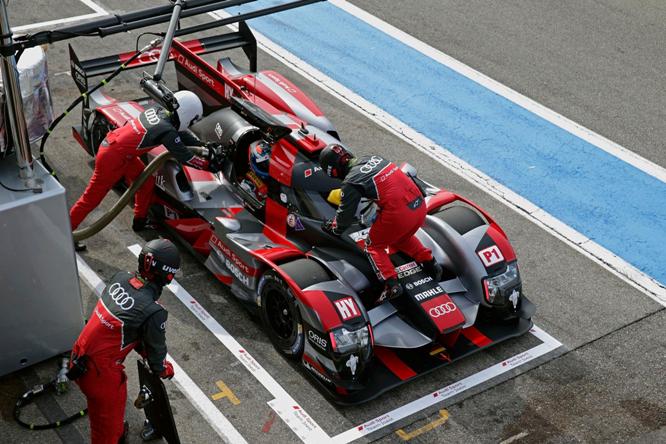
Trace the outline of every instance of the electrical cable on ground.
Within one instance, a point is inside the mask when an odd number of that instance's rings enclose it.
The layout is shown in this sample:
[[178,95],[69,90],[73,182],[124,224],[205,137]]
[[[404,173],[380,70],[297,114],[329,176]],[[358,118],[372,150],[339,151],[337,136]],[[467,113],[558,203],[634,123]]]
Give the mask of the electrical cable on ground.
[[56,428],[69,424],[87,414],[88,410],[87,408],[84,409],[63,419],[45,424],[41,424],[27,423],[20,418],[21,408],[33,402],[38,397],[49,391],[56,389],[57,379],[55,379],[45,384],[41,384],[34,387],[22,395],[17,401],[14,408],[13,415],[16,422],[23,427],[32,430],[44,430]]

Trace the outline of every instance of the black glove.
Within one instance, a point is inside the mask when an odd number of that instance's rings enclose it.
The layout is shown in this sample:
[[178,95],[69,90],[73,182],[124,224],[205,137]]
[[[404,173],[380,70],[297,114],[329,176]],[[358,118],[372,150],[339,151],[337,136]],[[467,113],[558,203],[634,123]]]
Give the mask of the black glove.
[[208,149],[209,153],[214,152],[219,152],[223,151],[221,149],[222,145],[220,143],[216,142],[205,142],[203,146],[207,149]]
[[332,235],[336,236],[340,236],[342,234],[337,231],[337,229],[336,222],[334,218],[333,219],[329,219],[322,223],[322,230]]
[[207,159],[209,164],[208,168],[210,172],[215,173],[219,172],[222,168],[224,157],[220,148],[219,144],[211,142],[207,142],[205,146],[208,151]]

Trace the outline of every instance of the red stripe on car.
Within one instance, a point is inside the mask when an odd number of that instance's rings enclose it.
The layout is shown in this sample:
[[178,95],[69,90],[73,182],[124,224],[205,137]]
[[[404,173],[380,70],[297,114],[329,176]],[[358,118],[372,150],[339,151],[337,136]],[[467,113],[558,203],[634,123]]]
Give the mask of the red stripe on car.
[[318,314],[323,328],[325,331],[329,331],[340,326],[342,323],[339,315],[332,303],[324,292],[319,290],[301,291],[302,298],[302,302]]
[[377,346],[374,350],[375,355],[382,363],[386,367],[394,374],[403,381],[412,378],[418,374],[405,363],[391,350],[385,347]]
[[474,326],[469,327],[462,330],[463,336],[480,348],[490,345],[493,341],[485,335]]
[[501,229],[493,221],[486,232],[499,248],[505,261],[508,262],[514,261],[516,259],[516,255],[511,245]]

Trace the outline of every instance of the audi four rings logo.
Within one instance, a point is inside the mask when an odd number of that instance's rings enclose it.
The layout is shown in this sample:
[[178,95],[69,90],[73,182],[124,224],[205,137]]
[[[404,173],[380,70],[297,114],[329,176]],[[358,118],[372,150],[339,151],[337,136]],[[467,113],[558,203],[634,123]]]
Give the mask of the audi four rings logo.
[[382,160],[383,159],[377,156],[372,156],[365,165],[361,166],[360,171],[365,174],[370,172],[380,164]]
[[112,299],[121,309],[126,311],[130,309],[134,306],[135,302],[133,297],[131,297],[121,285],[120,283],[113,283],[109,288],[108,292]]
[[456,305],[452,302],[448,302],[435,307],[434,307],[429,310],[430,317],[437,318],[443,316],[456,310],[457,309]]

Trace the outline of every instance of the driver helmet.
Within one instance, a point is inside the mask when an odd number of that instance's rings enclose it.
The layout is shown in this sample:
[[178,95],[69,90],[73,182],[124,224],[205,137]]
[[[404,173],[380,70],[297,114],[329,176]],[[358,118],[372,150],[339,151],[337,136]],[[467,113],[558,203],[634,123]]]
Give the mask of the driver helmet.
[[269,167],[271,147],[266,141],[258,141],[251,144],[250,149],[250,166],[253,172],[262,179],[268,178],[269,174]]
[[173,279],[175,274],[179,269],[181,261],[178,249],[172,242],[166,239],[156,239],[150,241],[144,245],[138,257],[138,272],[144,278],[160,286],[168,285]]
[[181,90],[173,94],[179,106],[176,110],[176,114],[178,119],[178,131],[183,131],[187,129],[195,122],[203,117],[203,106],[199,97],[193,92],[186,90]]
[[344,179],[349,169],[349,162],[354,157],[352,153],[339,143],[334,143],[326,146],[321,152],[319,158],[320,165],[325,173],[332,178]]

